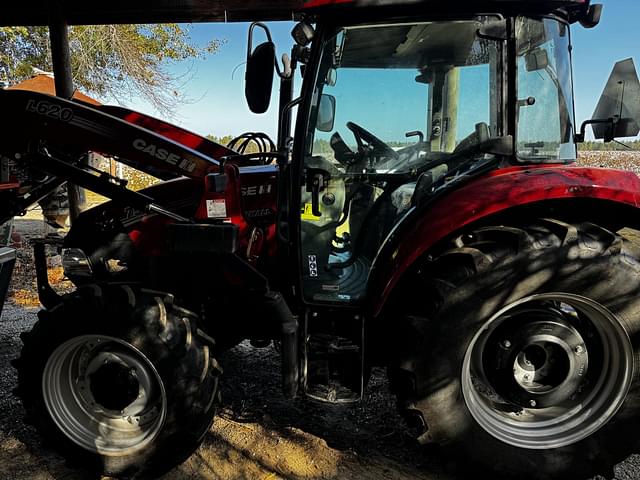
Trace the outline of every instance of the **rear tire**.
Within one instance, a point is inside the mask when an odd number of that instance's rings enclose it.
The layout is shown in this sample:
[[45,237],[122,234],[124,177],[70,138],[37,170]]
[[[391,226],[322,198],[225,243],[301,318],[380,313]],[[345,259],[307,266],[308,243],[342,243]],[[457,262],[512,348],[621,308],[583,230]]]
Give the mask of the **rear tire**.
[[511,478],[586,478],[597,474],[612,475],[614,465],[638,450],[637,432],[640,425],[640,388],[637,359],[640,354],[640,251],[624,239],[594,224],[570,225],[554,220],[539,220],[522,227],[485,227],[456,238],[451,247],[421,269],[420,281],[430,301],[413,309],[405,319],[397,362],[390,372],[401,410],[414,426],[421,426],[419,441],[437,444],[461,466]]
[[24,346],[16,364],[18,371],[18,393],[26,409],[28,421],[34,425],[47,443],[57,450],[70,462],[96,473],[122,478],[155,478],[188,458],[202,441],[213,420],[217,398],[218,374],[217,363],[210,356],[212,346],[200,336],[196,327],[197,315],[173,304],[173,296],[126,285],[90,285],[66,296],[61,304],[49,311],[42,310],[32,331],[22,335]]

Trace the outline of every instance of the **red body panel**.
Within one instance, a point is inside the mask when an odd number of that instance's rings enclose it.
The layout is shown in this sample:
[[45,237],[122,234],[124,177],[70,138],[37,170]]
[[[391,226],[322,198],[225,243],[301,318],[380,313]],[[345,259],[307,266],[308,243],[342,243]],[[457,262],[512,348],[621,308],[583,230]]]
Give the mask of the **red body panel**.
[[[238,255],[250,261],[262,256],[275,254],[276,245],[275,236],[275,225],[277,202],[277,165],[269,165],[250,167],[239,167],[231,162],[224,164],[224,172],[227,177],[226,189],[221,192],[215,192],[210,187],[210,179],[206,178],[203,193],[193,216],[198,222],[221,221],[233,223],[239,227],[239,246]],[[129,235],[139,252],[144,256],[158,256],[167,254],[166,228],[173,221],[163,216],[151,214],[143,216],[137,224],[129,231]],[[221,202],[223,208],[213,215],[208,207],[208,202]],[[225,213],[218,217],[220,211]]]
[[634,173],[608,169],[565,166],[546,166],[542,167],[514,167],[495,171],[449,193],[428,208],[418,222],[408,227],[402,235],[402,240],[393,251],[375,261],[378,271],[370,287],[370,298],[374,298],[373,313],[378,314],[395,285],[411,265],[437,243],[461,228],[487,216],[515,207],[553,199],[589,198],[607,200],[635,207],[640,206],[640,179]]

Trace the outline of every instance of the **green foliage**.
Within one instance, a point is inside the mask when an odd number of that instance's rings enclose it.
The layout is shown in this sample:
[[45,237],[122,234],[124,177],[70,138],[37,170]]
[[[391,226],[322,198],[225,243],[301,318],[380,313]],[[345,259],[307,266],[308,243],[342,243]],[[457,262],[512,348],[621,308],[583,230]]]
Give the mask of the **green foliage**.
[[[213,135],[207,135],[206,138],[222,145],[226,146],[236,137],[232,135],[227,135],[220,137]],[[259,148],[255,142],[251,142],[246,148],[244,152],[245,154],[256,153],[260,152]]]
[[123,169],[123,177],[128,181],[127,186],[130,189],[137,191],[155,184],[161,181],[160,180],[152,176],[138,170],[125,166]]
[[227,135],[220,137],[218,137],[214,135],[207,135],[206,138],[217,143],[225,146],[235,138],[233,135]]
[[[216,52],[220,46],[220,41],[214,40],[203,46],[197,46],[191,40],[188,30],[177,24],[161,24],[157,25],[110,25],[74,26],[69,28],[69,40],[72,59],[72,69],[75,86],[87,93],[120,101],[136,94],[146,99],[161,113],[169,115],[177,103],[185,100],[178,90],[185,77],[173,75],[166,70],[168,63],[200,58]],[[52,71],[50,47],[47,27],[0,27],[0,64],[6,67],[9,79],[13,84],[32,76],[32,66],[47,71]]]
[[329,141],[322,139],[315,139],[314,142],[313,146],[313,150],[314,154],[320,154],[333,153],[333,150],[330,145]]
[[30,77],[32,73],[32,66],[45,70],[50,68],[50,52],[48,42],[48,31],[46,27],[2,27],[0,30],[0,65],[6,66],[9,80],[18,81]]

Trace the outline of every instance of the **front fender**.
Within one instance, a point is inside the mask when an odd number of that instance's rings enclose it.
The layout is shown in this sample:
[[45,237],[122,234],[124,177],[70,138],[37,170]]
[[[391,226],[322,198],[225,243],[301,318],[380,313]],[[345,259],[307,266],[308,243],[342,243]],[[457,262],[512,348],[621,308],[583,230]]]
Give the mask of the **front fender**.
[[537,167],[513,167],[497,170],[474,180],[442,196],[434,202],[422,207],[414,207],[392,231],[374,261],[369,284],[368,298],[375,300],[371,303],[373,316],[379,314],[395,285],[411,265],[432,247],[463,227],[484,218],[513,208],[550,200],[583,198],[605,200],[626,206],[636,208],[640,206],[640,178],[631,172],[600,168],[591,168],[560,165]]

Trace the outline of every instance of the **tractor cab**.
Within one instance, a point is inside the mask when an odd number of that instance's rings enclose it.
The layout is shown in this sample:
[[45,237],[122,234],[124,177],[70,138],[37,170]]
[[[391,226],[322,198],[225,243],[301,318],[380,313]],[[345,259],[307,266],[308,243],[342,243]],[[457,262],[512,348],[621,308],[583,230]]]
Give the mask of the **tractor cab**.
[[392,237],[395,229],[442,192],[471,177],[501,166],[516,164],[569,163],[576,159],[569,28],[566,18],[550,16],[459,15],[455,17],[437,17],[425,8],[421,15],[411,15],[395,21],[372,19],[366,23],[356,22],[322,24],[320,15],[311,60],[307,65],[304,98],[310,100],[298,119],[305,129],[303,146],[299,144],[293,162],[300,161],[300,249],[302,265],[302,291],[307,302],[360,304],[366,299],[368,279],[379,249]]
[[[453,14],[438,2],[389,2],[374,6],[352,1],[315,0],[307,2],[304,16],[292,33],[297,44],[280,74],[304,63],[304,82],[299,99],[286,98],[291,81],[281,84],[281,115],[279,139],[288,138],[291,106],[299,106],[291,160],[290,223],[298,233],[302,297],[309,303],[360,305],[366,301],[371,270],[382,247],[393,242],[394,231],[411,222],[417,212],[441,194],[472,177],[505,166],[573,163],[577,156],[576,139],[584,138],[574,116],[571,58],[570,24],[578,21],[587,28],[597,25],[602,7],[582,1],[541,2],[484,2],[484,8],[463,1]],[[247,91],[250,107],[257,112],[267,110],[271,76],[264,73],[275,63],[271,41],[248,54]],[[606,124],[614,115],[615,105],[608,105],[605,112],[599,112]]]

